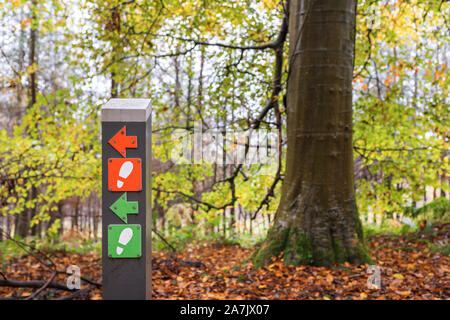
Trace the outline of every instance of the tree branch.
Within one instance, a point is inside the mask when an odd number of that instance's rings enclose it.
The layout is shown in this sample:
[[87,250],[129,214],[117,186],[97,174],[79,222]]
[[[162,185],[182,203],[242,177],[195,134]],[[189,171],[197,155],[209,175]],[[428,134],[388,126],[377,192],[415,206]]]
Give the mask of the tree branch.
[[36,297],[51,284],[54,279],[58,273],[56,272],[54,272],[47,282],[35,292],[31,295],[28,297],[24,299],[26,300],[30,300],[35,298]]
[[36,288],[40,289],[44,287],[45,285],[45,288],[52,288],[67,291],[75,291],[78,289],[70,289],[65,285],[61,284],[57,282],[50,282],[47,284],[48,281],[38,280],[25,281],[9,280],[0,280],[0,287],[4,287],[27,288]]

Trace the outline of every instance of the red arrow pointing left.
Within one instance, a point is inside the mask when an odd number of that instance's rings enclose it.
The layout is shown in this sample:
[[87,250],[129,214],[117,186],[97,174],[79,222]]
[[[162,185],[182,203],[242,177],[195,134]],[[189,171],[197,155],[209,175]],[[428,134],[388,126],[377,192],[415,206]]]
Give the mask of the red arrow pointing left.
[[126,136],[126,126],[125,126],[117,132],[109,141],[108,143],[115,149],[124,157],[126,157],[126,148],[137,148],[137,136]]

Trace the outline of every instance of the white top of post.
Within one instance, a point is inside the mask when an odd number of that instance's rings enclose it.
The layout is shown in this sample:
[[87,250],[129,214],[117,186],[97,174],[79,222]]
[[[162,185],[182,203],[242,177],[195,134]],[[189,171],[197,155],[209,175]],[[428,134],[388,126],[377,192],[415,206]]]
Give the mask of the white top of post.
[[102,108],[102,122],[146,122],[151,113],[151,99],[110,99]]

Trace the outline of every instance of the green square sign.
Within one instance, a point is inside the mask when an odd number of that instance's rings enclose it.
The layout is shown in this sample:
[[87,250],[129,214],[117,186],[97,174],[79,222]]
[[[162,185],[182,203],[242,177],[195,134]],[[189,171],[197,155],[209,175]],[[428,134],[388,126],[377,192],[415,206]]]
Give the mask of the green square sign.
[[142,241],[141,232],[141,225],[135,224],[122,224],[118,225],[108,225],[108,257],[113,258],[137,258],[141,257],[142,253],[141,246]]

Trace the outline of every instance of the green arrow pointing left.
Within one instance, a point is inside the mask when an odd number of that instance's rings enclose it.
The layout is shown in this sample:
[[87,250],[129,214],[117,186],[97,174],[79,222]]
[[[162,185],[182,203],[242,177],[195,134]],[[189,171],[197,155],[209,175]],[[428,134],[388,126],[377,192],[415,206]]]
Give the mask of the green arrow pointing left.
[[127,194],[126,192],[110,206],[110,208],[120,219],[126,223],[127,223],[127,214],[137,214],[138,212],[138,202],[136,201],[127,201]]

